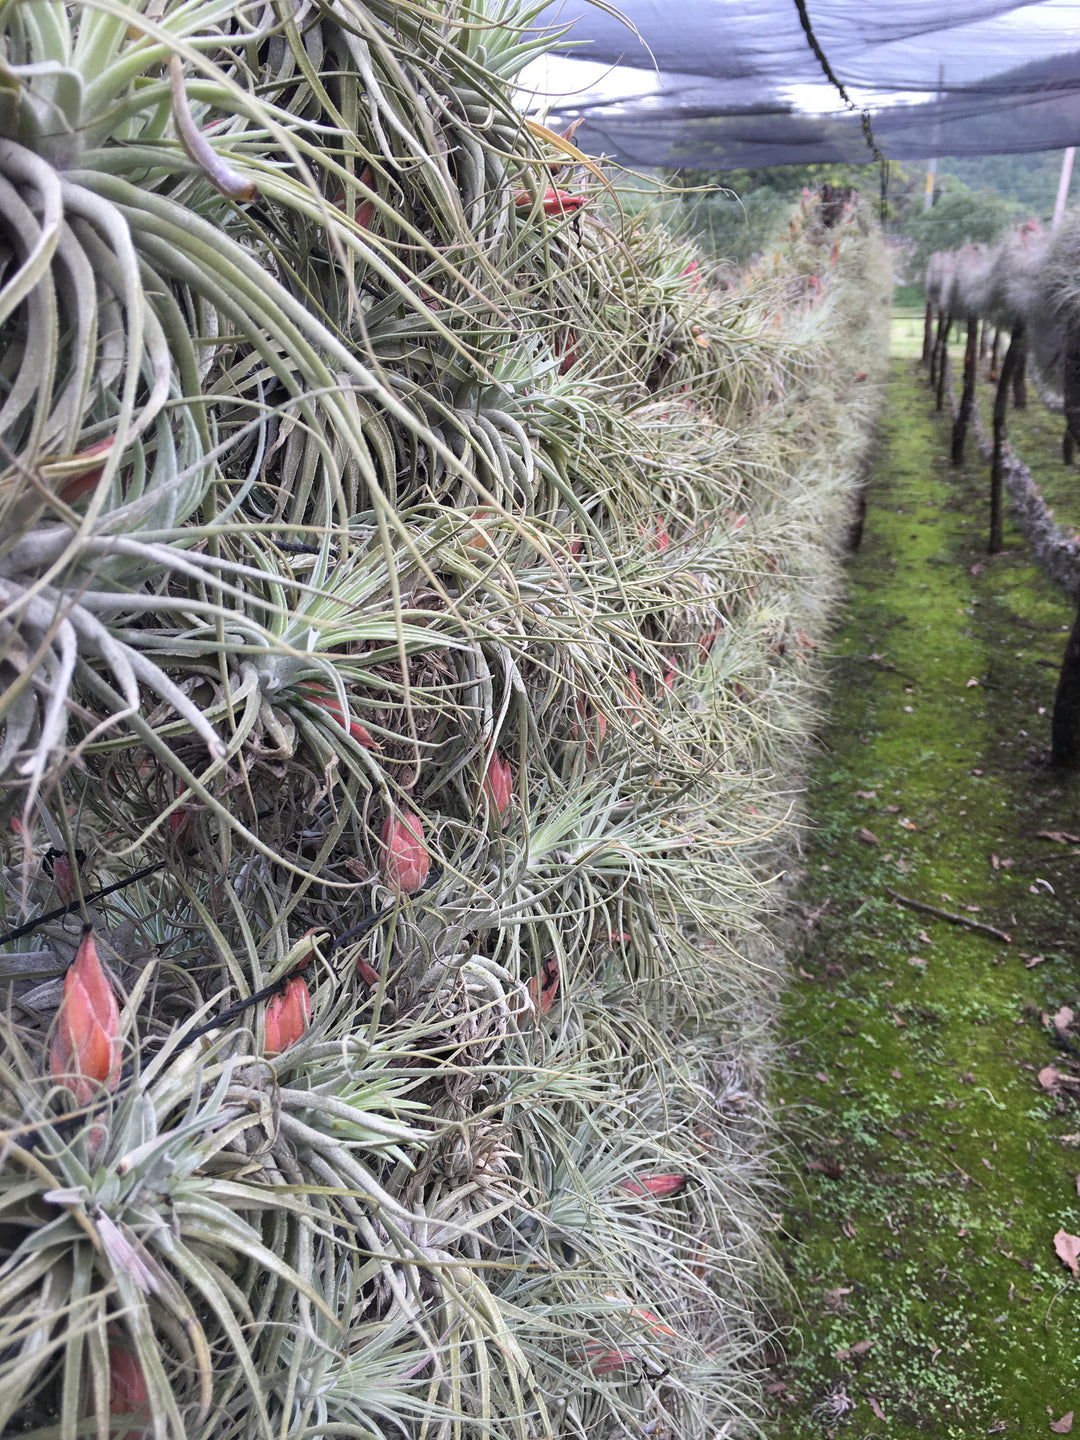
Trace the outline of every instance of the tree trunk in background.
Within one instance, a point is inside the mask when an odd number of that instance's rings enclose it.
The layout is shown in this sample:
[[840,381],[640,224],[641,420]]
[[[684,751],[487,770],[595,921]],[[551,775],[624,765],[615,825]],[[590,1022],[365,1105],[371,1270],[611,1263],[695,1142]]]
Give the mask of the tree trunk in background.
[[997,382],[998,376],[1000,341],[1000,330],[995,327],[990,359],[989,379],[993,382]]
[[969,319],[967,323],[967,337],[965,350],[962,397],[952,432],[951,462],[955,467],[963,464],[966,434],[974,402],[978,356],[978,341],[979,325],[977,320]]
[[1054,703],[1051,731],[1051,765],[1057,768],[1074,770],[1080,766],[1080,610],[1078,612],[1066,645]]
[[938,368],[936,396],[936,410],[941,411],[943,407],[945,391],[945,385],[949,363],[948,346],[948,340],[952,325],[952,315],[946,315],[940,345],[940,352]]
[[1018,355],[1013,375],[1013,400],[1015,409],[1026,409],[1027,396],[1026,385],[1026,364],[1027,354],[1025,341]]
[[1004,465],[1003,457],[1006,429],[1006,416],[1009,386],[1012,382],[1016,364],[1024,345],[1024,328],[1021,324],[1014,331],[1002,366],[995,397],[993,416],[993,431],[994,441],[990,492],[990,531],[987,551],[993,555],[1002,549],[1002,498]]
[[1063,462],[1066,466],[1070,466],[1074,463],[1075,457],[1075,441],[1070,429],[1066,426],[1062,443],[1062,456]]
[[987,330],[988,322],[984,320],[981,325],[979,335],[978,358],[980,362],[986,359],[988,345],[987,336]]
[[928,300],[925,308],[924,331],[922,357],[923,365],[930,364],[933,346],[933,304]]

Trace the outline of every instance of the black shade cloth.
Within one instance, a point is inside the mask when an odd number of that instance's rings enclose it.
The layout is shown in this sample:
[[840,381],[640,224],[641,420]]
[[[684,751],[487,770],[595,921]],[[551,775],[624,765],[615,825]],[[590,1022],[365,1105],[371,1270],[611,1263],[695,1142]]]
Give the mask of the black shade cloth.
[[[543,11],[540,24],[571,27],[561,47],[567,55],[617,66],[601,86],[558,103],[559,119],[585,118],[578,141],[625,164],[724,168],[818,161],[856,162],[870,159],[860,115],[846,111],[807,41],[794,0],[624,0],[621,9],[642,37],[584,0],[562,0]],[[869,0],[808,0],[812,28],[837,77],[870,113],[874,136],[887,159],[908,159],[1042,151],[1080,143],[1080,5],[1057,0],[1020,4],[994,0],[896,0],[888,5]]]

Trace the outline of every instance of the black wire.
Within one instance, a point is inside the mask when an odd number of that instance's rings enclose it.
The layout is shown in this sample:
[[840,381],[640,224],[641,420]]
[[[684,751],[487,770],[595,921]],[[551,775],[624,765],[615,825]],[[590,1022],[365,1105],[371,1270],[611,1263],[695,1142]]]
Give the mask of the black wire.
[[45,924],[78,910],[131,885],[163,868],[165,863],[161,861],[135,872],[126,878],[113,884],[44,914],[9,932],[0,937],[0,946],[20,938]]
[[849,110],[861,116],[863,134],[868,147],[881,168],[881,218],[884,223],[887,186],[887,163],[874,138],[869,111],[858,107],[851,99],[841,81],[834,71],[814,32],[807,9],[806,0],[794,0],[801,24],[811,48],[829,82],[836,88]]

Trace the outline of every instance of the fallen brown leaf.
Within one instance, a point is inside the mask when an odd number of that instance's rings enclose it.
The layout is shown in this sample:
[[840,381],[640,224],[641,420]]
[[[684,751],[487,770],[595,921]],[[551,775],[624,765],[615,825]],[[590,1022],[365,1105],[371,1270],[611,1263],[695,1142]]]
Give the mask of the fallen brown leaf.
[[918,938],[920,943],[928,945],[933,944],[932,939],[924,929],[920,929],[918,933]]
[[857,837],[866,844],[872,845],[876,845],[880,843],[878,837],[868,829],[862,826],[857,832]]
[[851,1216],[845,1216],[841,1226],[842,1232],[849,1238],[854,1238],[857,1233],[857,1228]]
[[850,1346],[839,1349],[835,1352],[835,1359],[841,1362],[864,1354],[871,1348],[874,1343],[873,1339],[865,1339]]
[[981,562],[977,562],[968,568],[971,574],[976,575],[982,574],[986,566]]
[[1080,1086],[1080,1079],[1061,1072],[1055,1065],[1047,1065],[1040,1070],[1037,1077],[1040,1084],[1044,1089],[1052,1093],[1057,1093],[1061,1087],[1075,1087]]
[[995,853],[990,856],[992,868],[996,871],[1000,868],[1000,860],[998,855]]
[[815,1072],[814,1078],[820,1082],[825,1084],[830,1083],[830,1078],[828,1074],[823,1071]]
[[970,688],[979,686],[979,681],[976,677],[972,677],[967,680],[965,688]]
[[1072,1024],[1074,1017],[1074,1012],[1070,1006],[1062,1006],[1055,1014],[1052,1019],[1052,1023],[1055,1028],[1059,1030],[1065,1030]]
[[1049,1427],[1051,1432],[1058,1434],[1067,1434],[1071,1432],[1074,1412],[1069,1411],[1065,1414],[1057,1421],[1052,1421]]
[[1059,843],[1076,844],[1080,844],[1080,836],[1067,831],[1049,830],[1041,830],[1036,833],[1036,838],[1041,838],[1050,840]]
[[855,793],[856,798],[860,798],[866,800],[875,800],[878,798],[875,791],[857,790]]
[[1054,1238],[1054,1249],[1058,1257],[1070,1270],[1074,1278],[1080,1278],[1080,1269],[1078,1269],[1078,1258],[1080,1258],[1080,1237],[1070,1235],[1063,1229],[1059,1229]]
[[869,1405],[875,1416],[884,1422],[886,1419],[885,1415],[877,1398],[871,1394],[866,1396]]
[[798,966],[798,974],[803,978],[810,981],[815,981],[817,976],[807,971],[802,966]]
[[1025,961],[1025,968],[1033,968],[1037,965],[1045,961],[1045,957],[1041,955],[1037,955],[1029,957]]
[[823,1300],[826,1307],[832,1310],[842,1310],[846,1308],[844,1297],[852,1293],[852,1287],[845,1287],[841,1286],[824,1293]]

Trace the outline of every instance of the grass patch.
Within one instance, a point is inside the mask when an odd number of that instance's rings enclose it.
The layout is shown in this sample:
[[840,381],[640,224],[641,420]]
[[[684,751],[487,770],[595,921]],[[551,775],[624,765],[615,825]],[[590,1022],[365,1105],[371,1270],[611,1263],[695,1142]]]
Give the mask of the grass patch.
[[[812,922],[783,1014],[786,1043],[774,1077],[773,1099],[786,1124],[793,1169],[779,1243],[801,1306],[772,1387],[776,1436],[818,1435],[849,1419],[860,1436],[1040,1435],[1079,1399],[1076,1284],[1054,1256],[1054,1233],[1080,1230],[1076,1103],[1043,1091],[1036,1076],[1045,1065],[1070,1066],[1039,1018],[1077,1000],[1077,847],[1040,838],[1038,830],[1076,830],[1078,793],[1044,768],[1055,675],[1069,613],[1066,603],[1028,562],[1019,533],[1007,531],[1005,555],[985,556],[987,473],[977,458],[957,473],[947,464],[948,424],[908,360],[897,359],[862,548],[848,572],[852,601],[834,645],[832,714],[810,782],[808,805],[813,822],[797,896]],[[1011,946],[896,906],[885,887],[1006,929]]]

